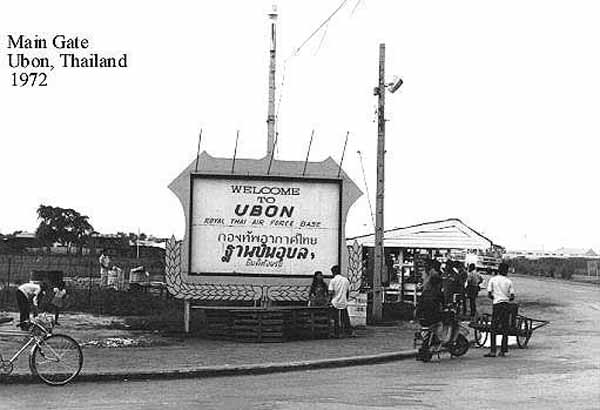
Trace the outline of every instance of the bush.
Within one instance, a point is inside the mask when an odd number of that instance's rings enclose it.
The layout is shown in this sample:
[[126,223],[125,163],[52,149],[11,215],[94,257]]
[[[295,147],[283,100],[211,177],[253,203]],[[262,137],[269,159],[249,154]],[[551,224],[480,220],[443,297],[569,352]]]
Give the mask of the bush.
[[[91,293],[88,289],[67,289],[68,295],[65,311],[70,312],[90,313],[100,315],[123,316],[151,316],[174,312],[181,312],[183,308],[183,302],[175,299],[168,299],[151,294],[125,291],[117,291],[110,289],[101,289],[96,287],[91,289]],[[13,311],[17,310],[14,293],[15,287],[0,289],[0,309]],[[49,301],[49,296],[39,302],[42,309]]]
[[519,274],[552,277],[558,277],[569,280],[575,272],[580,270],[587,269],[587,259],[583,258],[571,258],[567,259],[553,258],[527,259],[525,258],[515,258],[507,261],[510,267],[514,268],[515,272]]
[[112,289],[105,289],[95,288],[90,292],[86,289],[73,289],[69,291],[67,311],[84,312],[104,315],[127,316],[150,316],[163,313],[167,311],[176,310],[181,311],[183,305],[181,301],[156,296],[151,294],[127,291],[116,291]]

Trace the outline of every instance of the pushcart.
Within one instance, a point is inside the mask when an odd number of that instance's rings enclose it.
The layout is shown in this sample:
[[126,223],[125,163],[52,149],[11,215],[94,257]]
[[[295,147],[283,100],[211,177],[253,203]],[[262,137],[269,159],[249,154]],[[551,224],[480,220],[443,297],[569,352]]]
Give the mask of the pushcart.
[[[507,330],[507,335],[516,337],[517,344],[519,348],[526,348],[534,331],[550,323],[549,321],[531,318],[523,315],[518,314],[518,304],[511,304],[512,312],[511,310],[510,324]],[[478,316],[468,325],[474,329],[475,337],[475,345],[479,347],[483,347],[490,336],[492,328],[492,314],[485,313]]]

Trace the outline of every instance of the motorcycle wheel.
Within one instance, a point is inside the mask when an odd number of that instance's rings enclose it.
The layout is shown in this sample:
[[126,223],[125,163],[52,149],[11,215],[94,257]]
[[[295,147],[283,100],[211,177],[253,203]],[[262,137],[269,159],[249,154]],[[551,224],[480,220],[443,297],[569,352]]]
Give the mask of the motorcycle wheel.
[[469,348],[469,343],[465,336],[461,334],[460,333],[457,337],[455,342],[448,346],[448,351],[454,356],[461,356],[465,354],[468,350]]

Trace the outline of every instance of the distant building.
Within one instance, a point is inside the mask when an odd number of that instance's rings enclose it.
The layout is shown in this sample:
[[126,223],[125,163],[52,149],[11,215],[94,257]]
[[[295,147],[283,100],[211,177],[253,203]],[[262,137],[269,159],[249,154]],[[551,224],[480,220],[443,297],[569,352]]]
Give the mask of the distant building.
[[34,233],[22,231],[9,235],[5,235],[1,238],[0,243],[0,250],[7,252],[14,251],[23,251],[27,249],[31,249],[38,248],[40,245]]
[[[384,301],[397,296],[403,299],[414,297],[412,303],[416,303],[416,283],[422,282],[424,275],[426,261],[432,259],[443,261],[451,260],[463,262],[474,263],[480,270],[489,272],[497,270],[504,248],[465,224],[458,218],[421,223],[416,225],[385,230],[383,241],[385,266],[381,276],[381,282],[384,289]],[[375,234],[369,234],[346,239],[346,245],[361,254],[356,257],[361,261],[357,264],[363,267],[363,285],[371,286],[374,268],[374,256]]]
[[96,234],[91,237],[90,247],[95,250],[96,255],[103,251],[101,250],[106,250],[106,253],[111,256],[128,257],[135,257],[139,255],[141,257],[163,257],[166,240],[151,237],[150,239],[136,241],[130,240],[129,237],[115,234]]
[[593,249],[577,248],[567,248],[563,247],[554,251],[540,250],[508,250],[504,256],[506,259],[521,257],[529,259],[550,258],[598,258],[599,256]]
[[556,252],[565,256],[566,257],[592,257],[599,256],[591,249],[587,250],[583,248],[567,248],[561,247],[563,248],[559,248]]

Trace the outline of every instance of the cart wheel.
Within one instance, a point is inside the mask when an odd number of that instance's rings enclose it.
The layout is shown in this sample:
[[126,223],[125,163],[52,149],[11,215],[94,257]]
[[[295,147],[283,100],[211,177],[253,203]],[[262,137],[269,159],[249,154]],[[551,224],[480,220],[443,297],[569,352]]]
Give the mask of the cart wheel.
[[532,332],[530,324],[528,320],[523,318],[519,318],[517,324],[518,333],[516,339],[517,337],[517,343],[520,349],[526,348],[530,338],[531,338]]
[[[489,332],[480,329],[474,329],[475,343],[476,347],[483,347],[487,341]],[[483,314],[477,318],[476,324],[482,327],[486,327],[490,326],[489,315]]]
[[474,341],[476,346],[479,347],[483,347],[487,341],[488,335],[490,333],[476,329],[474,331],[475,340]]

